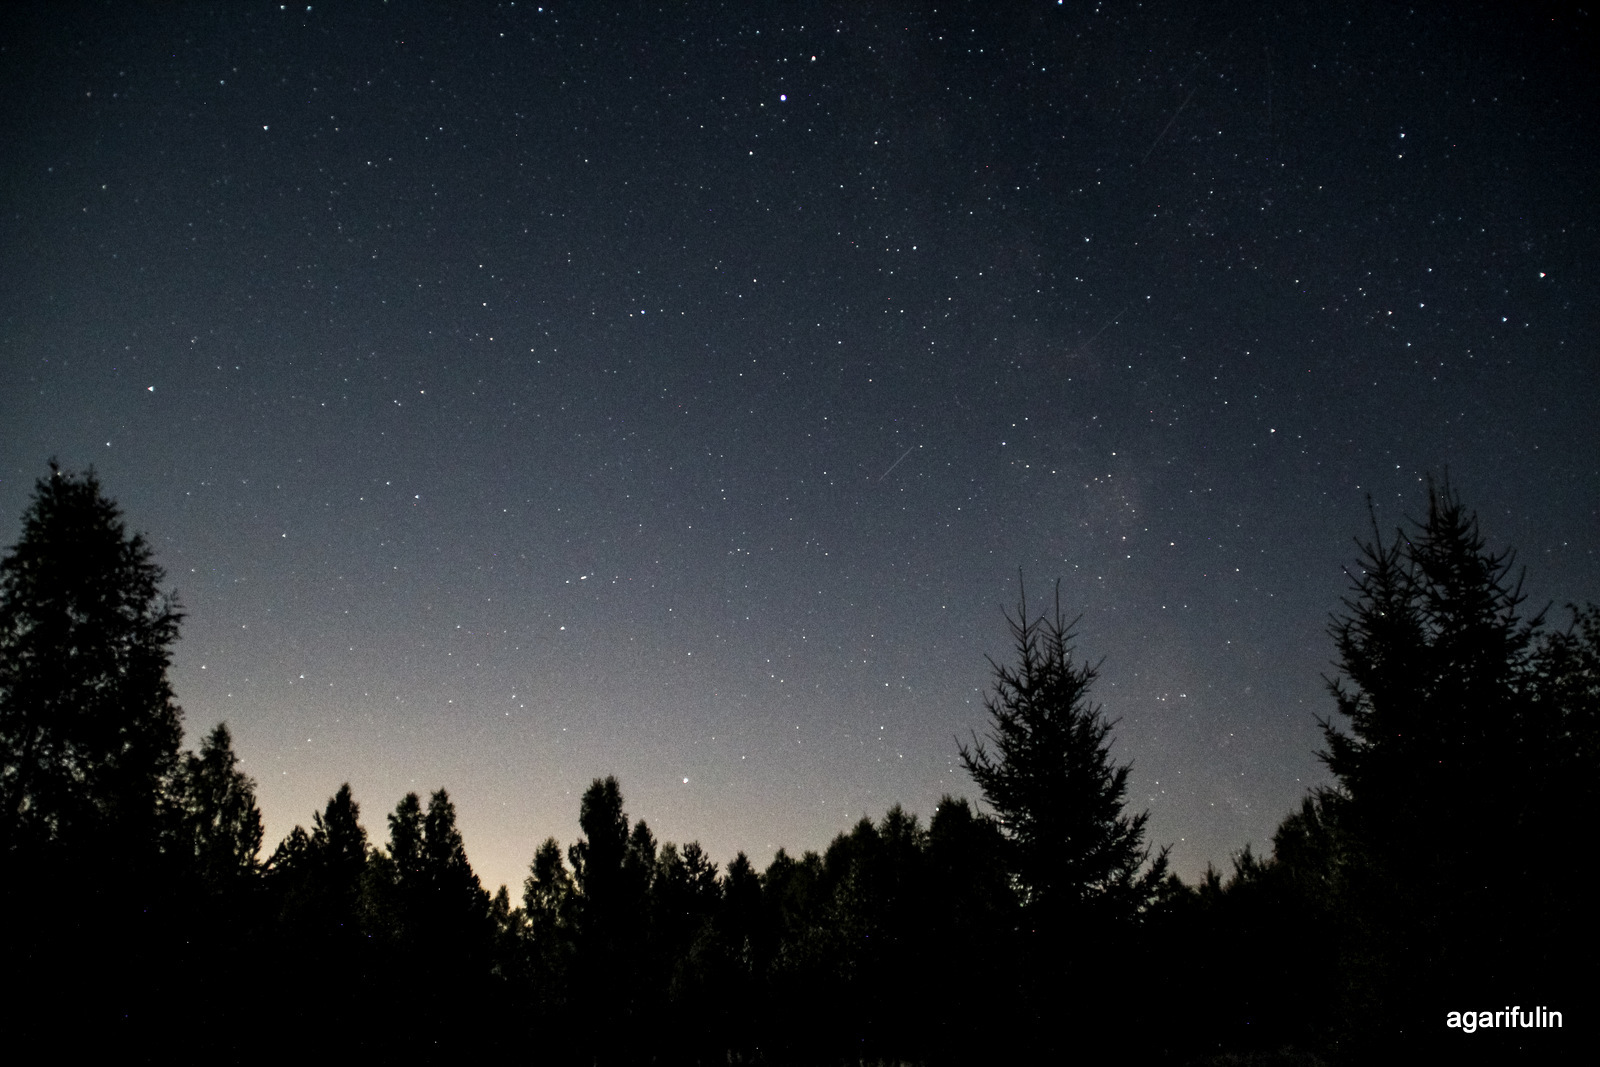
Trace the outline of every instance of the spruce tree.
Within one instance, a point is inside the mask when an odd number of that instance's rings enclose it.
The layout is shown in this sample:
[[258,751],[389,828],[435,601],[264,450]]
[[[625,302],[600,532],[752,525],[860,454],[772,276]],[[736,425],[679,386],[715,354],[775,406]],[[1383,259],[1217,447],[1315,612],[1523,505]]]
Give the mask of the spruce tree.
[[367,863],[368,851],[366,830],[359,824],[359,806],[354,800],[349,783],[344,783],[329,801],[324,811],[314,815],[311,837],[311,849],[315,864],[323,870],[330,885],[335,886],[340,896],[352,896],[359,888],[361,874]]
[[173,877],[168,909],[172,918],[165,934],[166,947],[191,1024],[187,1034],[197,1056],[223,1062],[245,1058],[251,1026],[260,1009],[259,995],[266,978],[261,972],[267,917],[263,908],[260,849],[263,831],[252,779],[240,769],[227,726],[219,724],[201,740],[198,752],[184,752],[168,788],[165,849]]
[[1054,614],[1030,619],[1023,594],[1015,617],[1006,616],[1016,652],[1014,666],[991,661],[995,683],[984,704],[991,723],[988,737],[959,747],[962,763],[980,789],[1006,841],[1009,863],[1024,904],[1036,924],[1047,928],[1088,916],[1114,920],[1131,918],[1150,902],[1166,870],[1164,849],[1149,866],[1150,850],[1143,844],[1148,812],[1131,815],[1124,811],[1130,765],[1117,765],[1110,756],[1112,723],[1090,699],[1097,666],[1074,660],[1072,627],[1061,615],[1058,590]]
[[388,856],[393,865],[393,878],[399,886],[419,885],[424,878],[423,837],[423,815],[419,797],[415,792],[408,792],[387,819],[390,829]]
[[577,949],[577,891],[571,873],[564,861],[559,841],[552,837],[545,840],[535,853],[523,886],[523,912],[526,917],[529,964],[533,982],[535,1003],[551,1018],[558,1018],[570,1004]]
[[485,970],[492,931],[489,915],[490,897],[471,867],[456,820],[455,807],[444,789],[432,793],[423,824],[424,834],[423,851],[424,895],[422,926],[437,955],[475,975]]
[[[1354,933],[1347,941],[1348,1026],[1378,1042],[1421,1032],[1427,1013],[1483,988],[1517,988],[1517,996],[1533,996],[1530,980],[1551,997],[1559,993],[1543,976],[1577,964],[1579,944],[1592,944],[1594,925],[1574,883],[1549,874],[1548,861],[1580,835],[1597,775],[1592,643],[1585,640],[1582,611],[1566,635],[1546,632],[1543,612],[1528,613],[1513,552],[1490,550],[1473,516],[1447,482],[1428,485],[1427,517],[1385,540],[1376,523],[1351,574],[1353,590],[1329,628],[1338,653],[1338,674],[1328,682],[1343,724],[1324,720],[1325,760],[1340,786],[1326,801],[1345,840],[1340,889]],[[1560,917],[1556,925],[1507,926],[1505,916]],[[1427,998],[1398,994],[1413,987],[1428,990]]]
[[51,474],[36,483],[33,499],[23,518],[23,536],[0,561],[0,854],[7,860],[23,852],[48,851],[54,864],[117,861],[123,876],[147,866],[159,845],[159,791],[178,760],[182,718],[166,674],[182,617],[175,596],[160,592],[164,576],[142,535],[128,535],[117,506],[103,495],[93,471],[75,476],[51,463]]
[[767,977],[772,948],[769,914],[763,896],[763,878],[742,850],[729,864],[720,882],[721,905],[714,920],[707,999],[709,1023],[718,1024],[731,1062],[751,1062],[761,1041]]
[[182,615],[174,596],[161,593],[164,576],[143,536],[128,534],[117,506],[104,496],[94,474],[73,475],[52,464],[50,474],[36,482],[19,541],[0,558],[0,909],[5,913],[0,948],[14,991],[0,1006],[0,1026],[20,1048],[33,1030],[49,1041],[69,1030],[89,1038],[115,1024],[124,1057],[150,1046],[169,1016],[169,992],[181,978],[169,949],[174,939],[175,880],[161,853],[166,830],[163,790],[177,766],[182,726],[167,671]]
[[1097,667],[1074,660],[1072,627],[1061,615],[1058,590],[1054,613],[1030,618],[1023,594],[1014,618],[1006,615],[1016,651],[1013,665],[991,662],[995,683],[985,705],[991,723],[987,740],[960,746],[961,761],[982,792],[1003,837],[1008,867],[1019,895],[1026,932],[1019,945],[1026,1011],[999,1035],[1000,1045],[1033,1045],[1049,1055],[1065,1054],[1065,1037],[1057,1022],[1064,1010],[1093,1017],[1110,1032],[1128,1023],[1128,1001],[1114,992],[1134,979],[1136,923],[1155,900],[1167,871],[1165,849],[1152,861],[1144,840],[1148,812],[1126,813],[1128,766],[1115,764],[1110,753],[1112,723],[1089,698]]
[[486,975],[494,937],[489,896],[470,866],[447,791],[434,792],[425,813],[417,793],[407,793],[388,817],[390,837],[386,852],[374,853],[363,889],[365,920],[369,933],[382,933],[405,966],[420,972],[461,977]]
[[359,807],[348,783],[344,783],[321,812],[314,815],[311,833],[297,825],[277,847],[265,868],[266,881],[286,949],[292,946],[316,956],[349,956],[352,945],[362,940],[363,885],[371,861],[365,829],[359,823]]
[[261,815],[254,799],[255,782],[239,768],[227,725],[220,723],[203,740],[197,753],[185,753],[169,790],[169,802],[174,810],[172,847],[176,859],[191,871],[194,878],[210,893],[222,897],[245,889],[259,872],[263,831]]

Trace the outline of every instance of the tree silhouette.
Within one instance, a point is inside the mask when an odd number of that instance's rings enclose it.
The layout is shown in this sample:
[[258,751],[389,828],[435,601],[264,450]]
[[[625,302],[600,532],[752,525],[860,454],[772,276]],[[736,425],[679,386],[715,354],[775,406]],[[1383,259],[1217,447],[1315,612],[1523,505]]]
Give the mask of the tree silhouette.
[[579,822],[585,836],[568,849],[577,891],[577,1004],[601,1063],[627,1059],[635,1041],[644,1036],[627,1024],[637,1007],[638,975],[644,947],[643,925],[649,876],[654,866],[655,841],[642,820],[630,836],[621,790],[615,777],[594,780],[581,799]]
[[444,968],[449,960],[463,973],[481,977],[486,970],[492,933],[489,915],[490,898],[470,866],[456,820],[455,808],[444,789],[432,793],[424,821],[423,892],[418,907],[424,939],[436,947],[437,967]]
[[330,800],[323,812],[314,815],[310,844],[313,863],[323,872],[341,901],[352,898],[359,888],[360,876],[366,865],[368,852],[366,831],[359,823],[359,806],[354,800],[349,783],[344,783]]
[[571,873],[564,862],[559,842],[549,837],[536,852],[523,888],[523,910],[527,920],[527,932],[534,999],[545,1017],[558,1018],[569,1005],[577,950],[577,890]]
[[211,895],[227,896],[253,880],[260,870],[260,851],[263,834],[262,819],[254,799],[255,782],[240,769],[227,726],[219,723],[202,742],[198,753],[184,753],[168,792],[173,811],[171,849]]
[[720,883],[721,904],[713,922],[711,950],[703,955],[707,1010],[705,1023],[717,1033],[734,1056],[745,1057],[732,1062],[746,1062],[760,1043],[765,986],[771,946],[763,898],[762,877],[742,850],[728,865]]
[[316,957],[348,955],[352,945],[362,940],[362,887],[369,859],[366,832],[359,822],[359,805],[355,802],[348,782],[329,800],[323,812],[314,814],[311,833],[298,826],[276,848],[266,867],[266,875],[279,909],[279,928],[290,944]]
[[[313,818],[311,832],[298,825],[278,844],[262,873],[272,936],[262,947],[263,994],[267,1002],[262,1014],[285,1020],[283,1025],[317,1033],[325,1056],[357,1054],[385,1035],[362,1026],[329,1024],[326,997],[335,995],[349,1017],[356,1017],[384,1002],[372,980],[376,963],[385,962],[366,933],[371,914],[367,885],[370,866],[379,862],[359,821],[360,808],[346,782]],[[311,996],[309,990],[323,990],[322,996]]]
[[[182,719],[166,674],[182,615],[173,596],[160,593],[164,577],[143,537],[127,533],[117,506],[103,495],[93,471],[75,476],[52,464],[49,476],[36,482],[19,541],[0,560],[0,905],[7,917],[0,944],[17,992],[3,1002],[0,1023],[16,1041],[29,1031],[91,1033],[115,1024],[127,1049],[154,1042],[171,984],[179,979],[166,947],[174,918],[171,874],[163,860],[163,787],[177,766]],[[70,1005],[55,992],[67,988],[82,990]],[[95,974],[88,986],[78,976]]]
[[644,905],[649,897],[657,869],[658,847],[655,837],[644,820],[638,820],[631,831],[624,856],[622,876],[624,897],[629,904],[635,906]]
[[387,858],[392,865],[391,877],[394,883],[414,892],[421,889],[425,879],[423,815],[419,795],[409,791],[397,805],[396,810],[387,817],[390,830]]
[[[257,1013],[323,1036],[325,1055],[416,1061],[486,1057],[535,1044],[548,1059],[608,1063],[977,1062],[1061,1054],[1085,1038],[1058,1025],[1068,1012],[1109,1035],[1136,1032],[1151,1061],[1186,1063],[1217,1052],[1289,1060],[1309,1046],[1370,1059],[1400,1039],[1429,1060],[1443,1008],[1509,989],[1513,998],[1554,1004],[1569,992],[1560,984],[1600,948],[1587,880],[1550,862],[1572,850],[1600,796],[1600,608],[1575,606],[1565,631],[1525,612],[1511,552],[1493,553],[1448,484],[1429,487],[1427,518],[1386,541],[1375,524],[1331,633],[1339,656],[1330,686],[1340,719],[1321,723],[1335,788],[1317,790],[1280,824],[1265,860],[1248,849],[1189,889],[1144,845],[1147,815],[1126,812],[1129,767],[1111,759],[1112,723],[1090,699],[1097,667],[1077,660],[1061,609],[1031,618],[1024,597],[1008,620],[1016,658],[993,667],[988,730],[959,751],[989,810],[945,796],[927,827],[897,804],[796,859],[780,848],[763,874],[740,852],[723,876],[698,843],[660,845],[643,819],[630,824],[616,778],[595,779],[580,803],[581,838],[565,853],[553,837],[536,850],[518,909],[504,887],[491,899],[472,870],[449,794],[405,795],[388,818],[388,847],[371,849],[348,783],[261,864],[262,819],[224,723],[180,753],[180,713],[164,674],[180,617],[142,538],[130,536],[93,478],[51,469],[25,515],[23,538],[0,561],[0,898],[7,910],[0,949],[25,989],[0,1003],[6,1033],[57,1032],[68,1020],[116,1026],[119,1051],[150,1059],[186,1011],[188,1046],[212,1060],[247,1059]],[[325,1032],[328,1003],[355,1019],[406,1009],[400,1023]],[[71,1001],[56,994],[87,971],[97,979]],[[1209,960],[1202,983],[1172,960]],[[960,988],[963,1011],[927,1013]],[[1473,1048],[1504,1053],[1491,1034]]]
[[622,870],[628,848],[628,822],[619,785],[614,776],[601,780],[597,778],[585,792],[580,803],[579,825],[585,836],[569,848],[568,857],[573,867],[575,883],[584,900],[585,910],[613,908],[623,893],[621,884]]
[[170,877],[164,948],[195,1022],[188,1035],[193,1047],[211,1060],[239,1059],[247,1054],[249,1028],[255,1019],[262,976],[260,955],[269,921],[262,902],[260,849],[263,831],[252,779],[240,769],[227,726],[219,723],[201,742],[198,752],[184,752],[166,788],[163,847]]
[[664,1002],[686,994],[685,986],[694,984],[696,977],[692,973],[698,941],[713,921],[721,901],[721,888],[716,865],[711,862],[697,842],[689,842],[681,849],[670,842],[660,847],[650,889],[651,984]]
[[1125,814],[1129,766],[1112,762],[1109,736],[1114,725],[1088,697],[1098,671],[1093,664],[1073,662],[1073,630],[1060,613],[1059,590],[1053,615],[1030,619],[1022,595],[1015,618],[1007,617],[1017,659],[1014,667],[991,662],[995,687],[984,703],[992,724],[988,740],[960,746],[960,758],[985,798],[1008,845],[1008,858],[1032,921],[1049,926],[1090,914],[1110,918],[1130,918],[1148,903],[1166,872],[1165,850],[1146,868],[1151,852],[1143,843],[1148,813]]
[[77,477],[52,464],[50,476],[39,480],[23,520],[23,536],[0,563],[0,853],[49,848],[57,864],[91,852],[97,865],[115,856],[126,874],[150,861],[159,838],[159,790],[177,761],[182,721],[166,673],[182,616],[174,596],[159,592],[164,576],[142,536],[127,534],[117,506],[103,495],[93,471]]
[[433,793],[425,814],[417,794],[408,792],[389,816],[390,838],[386,852],[373,856],[366,884],[368,922],[384,929],[388,937],[406,954],[417,957],[413,966],[430,970],[486,967],[486,954],[492,939],[489,915],[490,898],[471,869],[455,819],[455,808],[444,789]]
[[931,899],[929,925],[924,935],[929,946],[926,963],[928,977],[935,990],[963,989],[966,1012],[936,1014],[928,1021],[926,1038],[936,1063],[1018,1062],[1025,1058],[996,1028],[973,1028],[971,1018],[1003,1019],[1018,999],[1017,902],[1006,867],[1006,842],[994,820],[976,812],[967,799],[943,796],[929,824],[927,869]]
[[513,906],[507,885],[501,884],[490,903],[490,915],[493,932],[492,966],[494,976],[504,984],[513,988],[513,993],[522,993],[529,980],[527,948],[527,920],[523,909]]
[[1167,871],[1164,848],[1152,861],[1143,840],[1148,813],[1125,813],[1129,765],[1116,765],[1109,754],[1112,725],[1089,699],[1097,668],[1073,661],[1073,631],[1060,612],[1059,585],[1053,614],[1031,619],[1022,593],[1015,617],[1005,616],[1014,641],[1014,665],[993,662],[994,688],[984,703],[990,719],[989,739],[959,746],[963,765],[979,787],[1006,842],[1007,864],[1019,894],[1029,936],[1021,947],[1035,1040],[1047,1051],[1065,1039],[1054,1023],[1063,1002],[1076,1004],[1111,1025],[1111,1012],[1124,1010],[1126,1001],[1110,992],[1131,978],[1133,922],[1156,900]]
[[[1527,616],[1513,552],[1490,552],[1475,520],[1448,484],[1429,482],[1427,517],[1385,542],[1376,522],[1352,576],[1352,592],[1329,628],[1338,652],[1338,674],[1328,683],[1348,732],[1324,720],[1325,761],[1341,786],[1330,798],[1350,856],[1342,879],[1355,917],[1347,1019],[1370,1040],[1388,1042],[1400,1034],[1430,1033],[1417,1023],[1455,997],[1488,988],[1527,988],[1526,975],[1547,974],[1574,960],[1574,944],[1593,942],[1593,920],[1554,936],[1546,930],[1507,930],[1504,915],[1587,915],[1570,881],[1549,878],[1548,861],[1582,830],[1578,812],[1592,800],[1596,774],[1593,616],[1580,612],[1566,635],[1545,633],[1542,612]],[[1395,995],[1411,986],[1429,990],[1426,997]]]
[[[648,881],[644,944],[635,946],[636,1001],[635,1022],[638,1027],[674,1033],[673,1040],[640,1051],[660,1063],[696,1063],[720,1058],[728,1047],[725,1021],[711,990],[722,961],[714,927],[721,900],[721,887],[716,868],[696,841],[680,847],[668,841],[655,850],[655,864]],[[639,824],[634,829],[629,852],[642,858],[647,852]]]
[[[825,863],[838,871],[832,910],[833,924],[842,934],[848,993],[842,1018],[852,1029],[853,1044],[870,1058],[926,1059],[925,1021],[918,1006],[928,1003],[938,991],[932,982],[933,945],[928,935],[933,925],[931,882],[927,864],[928,836],[919,819],[896,804],[875,824],[863,818],[849,836],[840,836],[826,854]],[[859,994],[871,990],[877,994],[864,999]]]
[[[1309,1049],[1326,1043],[1331,1006],[1339,1000],[1340,946],[1345,931],[1330,894],[1328,861],[1336,863],[1327,811],[1314,794],[1276,832],[1272,855],[1262,860],[1248,845],[1234,856],[1227,876],[1211,865],[1194,888],[1170,878],[1145,930],[1142,967],[1152,979],[1144,986],[1150,1005],[1142,1029],[1152,1060],[1199,1063],[1200,1056],[1226,1049],[1251,1063],[1276,1051],[1283,1057],[1262,1062],[1298,1062],[1285,1049]],[[1193,970],[1171,968],[1172,960],[1205,960],[1204,977],[1198,982]]]
[[[463,1053],[492,1047],[498,1035],[472,1020],[474,1014],[484,1011],[492,995],[490,982],[495,930],[489,896],[471,868],[448,793],[442,789],[432,794],[424,813],[415,794],[407,794],[390,818],[393,894],[398,906],[396,968],[388,977],[391,996],[410,996],[415,1010],[406,1040],[391,1047],[394,1053],[413,1058],[454,1062]],[[375,878],[367,879],[367,886],[382,884]]]

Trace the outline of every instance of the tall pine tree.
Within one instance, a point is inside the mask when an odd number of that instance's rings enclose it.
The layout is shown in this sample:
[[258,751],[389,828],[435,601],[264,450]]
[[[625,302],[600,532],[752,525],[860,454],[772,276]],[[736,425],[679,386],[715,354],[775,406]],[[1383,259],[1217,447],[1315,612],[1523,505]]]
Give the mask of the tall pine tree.
[[33,1027],[56,1033],[56,1013],[69,1009],[58,990],[77,989],[68,1025],[86,1039],[114,1024],[123,1054],[154,1039],[169,1016],[173,963],[163,951],[171,933],[171,878],[162,859],[164,786],[177,765],[182,726],[167,671],[182,616],[175,598],[160,591],[164,577],[143,537],[127,533],[117,506],[103,495],[95,474],[73,475],[52,464],[49,476],[37,481],[20,539],[0,560],[0,907],[6,916],[0,946],[17,994],[0,1002],[0,1026],[17,1042]]
[[181,714],[166,674],[182,616],[174,596],[160,592],[164,576],[142,535],[128,535],[117,506],[103,495],[93,471],[77,477],[52,464],[49,477],[38,480],[21,539],[0,561],[0,852],[6,858],[45,850],[57,864],[116,860],[137,870],[149,864],[159,844],[160,787],[177,762],[182,731]]

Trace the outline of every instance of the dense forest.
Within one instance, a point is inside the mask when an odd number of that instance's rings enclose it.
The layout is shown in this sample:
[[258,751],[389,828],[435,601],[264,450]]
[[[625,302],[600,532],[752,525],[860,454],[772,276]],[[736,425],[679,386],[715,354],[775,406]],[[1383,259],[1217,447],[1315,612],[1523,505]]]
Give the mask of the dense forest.
[[[5,1042],[12,1047],[113,1051],[119,1060],[452,1062],[474,1055],[528,1063],[673,1064],[1011,1063],[1042,1057],[1160,1064],[1558,1061],[1582,1038],[1592,1016],[1596,910],[1578,859],[1600,787],[1600,610],[1573,606],[1559,622],[1525,607],[1511,553],[1492,551],[1449,484],[1430,486],[1422,520],[1387,535],[1374,524],[1329,627],[1335,666],[1323,756],[1336,784],[1307,794],[1260,857],[1248,849],[1192,886],[1172,875],[1127,801],[1127,769],[1110,758],[1111,723],[1091,698],[1096,670],[1079,656],[1059,603],[1035,616],[1023,600],[1009,618],[1014,648],[994,666],[984,731],[959,751],[977,798],[945,798],[927,820],[896,806],[839,834],[824,852],[778,853],[762,871],[742,853],[720,868],[697,843],[664,843],[629,812],[616,779],[596,780],[581,797],[579,840],[538,844],[519,892],[488,893],[471,869],[448,793],[408,794],[377,819],[344,786],[311,821],[268,850],[249,779],[220,724],[190,753],[166,669],[183,617],[144,538],[131,534],[95,479],[51,467],[0,567],[0,892],[4,892]],[[1478,1028],[1446,1025],[1449,1011],[1496,1012]],[[1562,1013],[1561,1026],[1515,1024],[1538,1007]]]

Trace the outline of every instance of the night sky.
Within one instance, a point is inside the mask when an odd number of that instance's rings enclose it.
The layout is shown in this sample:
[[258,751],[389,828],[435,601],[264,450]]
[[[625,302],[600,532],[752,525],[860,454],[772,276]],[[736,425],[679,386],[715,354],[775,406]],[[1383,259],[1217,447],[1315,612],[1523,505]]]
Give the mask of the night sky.
[[477,872],[516,889],[541,839],[575,840],[581,791],[608,772],[661,840],[701,840],[717,861],[812,848],[897,801],[927,818],[943,792],[976,796],[956,753],[975,728],[1022,571],[1032,605],[1045,606],[1055,580],[1085,657],[1105,660],[1097,689],[1152,835],[1188,879],[1270,833],[1308,787],[1330,781],[1316,758],[1333,646],[1326,633],[1372,501],[1385,525],[1424,510],[1426,474],[1447,470],[1495,546],[1517,546],[1534,602],[1600,599],[1597,114],[1594,16],[1572,5],[1106,3],[996,5],[434,5],[421,3],[8,5],[0,41],[0,539],[9,546],[46,461],[96,470],[133,528],[147,533],[188,614],[172,673],[190,737],[226,719],[275,843],[350,780],[373,838],[404,792],[449,788]]

